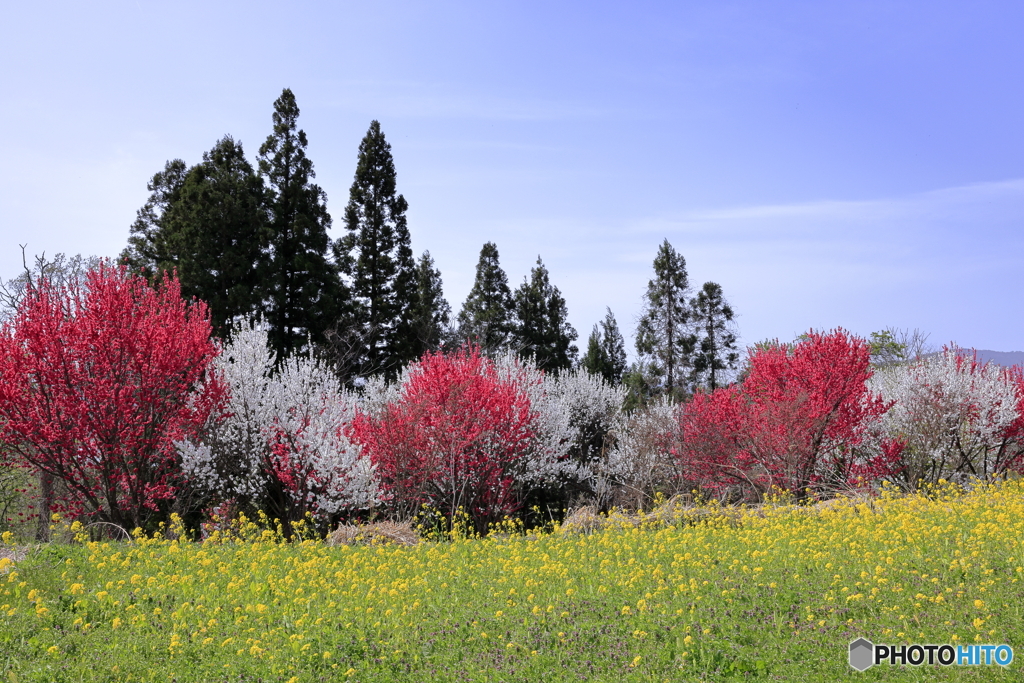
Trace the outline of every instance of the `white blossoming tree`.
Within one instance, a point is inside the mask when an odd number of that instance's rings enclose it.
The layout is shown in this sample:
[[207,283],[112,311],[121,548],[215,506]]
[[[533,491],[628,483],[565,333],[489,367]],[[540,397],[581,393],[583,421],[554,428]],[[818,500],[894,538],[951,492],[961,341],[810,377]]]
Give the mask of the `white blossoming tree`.
[[619,418],[616,426],[617,438],[614,447],[600,466],[598,472],[602,497],[599,502],[606,505],[612,503],[628,508],[645,508],[653,502],[659,494],[670,496],[680,493],[688,493],[693,487],[693,483],[685,478],[678,459],[673,451],[679,441],[679,405],[664,397]]
[[877,372],[869,382],[870,389],[894,404],[874,430],[876,440],[889,439],[902,444],[902,449],[893,453],[887,474],[905,488],[914,489],[922,482],[934,483],[940,479],[963,481],[972,478],[986,479],[1001,473],[1015,464],[1018,454],[1010,432],[1020,418],[1020,400],[1018,384],[1007,370],[991,364],[982,364],[960,349],[948,348],[939,354],[907,364],[889,367]]
[[288,358],[275,370],[274,357],[267,344],[267,334],[261,325],[242,325],[235,327],[231,339],[215,362],[215,371],[226,381],[230,394],[221,412],[209,421],[203,440],[178,442],[184,471],[197,485],[220,499],[252,503],[286,523],[299,519],[309,512],[321,518],[343,511],[369,508],[377,503],[379,495],[373,467],[348,438],[347,429],[356,412],[354,397],[344,392],[330,370],[318,361],[299,357]]

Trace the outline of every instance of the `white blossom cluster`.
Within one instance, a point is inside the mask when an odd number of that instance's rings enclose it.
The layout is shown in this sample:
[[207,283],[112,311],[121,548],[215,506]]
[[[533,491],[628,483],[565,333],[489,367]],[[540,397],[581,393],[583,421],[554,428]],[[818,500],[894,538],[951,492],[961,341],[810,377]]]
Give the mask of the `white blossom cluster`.
[[688,491],[690,487],[681,480],[677,460],[672,450],[679,436],[679,407],[665,397],[628,415],[623,415],[616,421],[616,443],[598,469],[599,483],[597,490],[610,492],[614,484],[620,491],[621,502],[630,507],[640,508],[650,502],[658,491],[668,484],[677,485]]
[[617,440],[623,436],[626,416],[622,409],[627,391],[623,385],[611,385],[601,377],[580,368],[554,377],[546,377],[545,382],[549,387],[549,394],[562,422],[567,423],[570,436],[568,455],[574,469],[569,473],[579,481],[593,488],[599,486],[599,480],[615,468],[613,462]]
[[495,362],[500,376],[513,380],[528,397],[534,414],[534,441],[522,476],[525,483],[531,485],[559,485],[569,483],[580,484],[592,489],[598,485],[607,467],[611,444],[623,418],[622,407],[625,397],[625,387],[608,384],[603,378],[580,369],[554,375],[538,370],[531,362],[522,360],[509,353],[496,357]]
[[875,373],[869,382],[870,390],[881,394],[885,400],[895,402],[875,430],[875,438],[899,439],[905,443],[902,463],[905,468],[906,485],[913,487],[920,481],[934,482],[939,479],[964,480],[973,477],[985,478],[1000,470],[1005,448],[1003,433],[1018,416],[1018,398],[1016,385],[1003,369],[991,364],[976,364],[959,349],[951,348],[942,353],[909,364],[890,367]]
[[493,359],[499,377],[504,381],[513,383],[528,399],[534,417],[532,421],[533,439],[519,475],[522,485],[535,486],[558,482],[567,477],[572,478],[576,476],[575,465],[567,458],[572,441],[571,427],[568,414],[562,410],[551,379],[530,362],[521,360],[511,353],[507,352]]
[[220,414],[211,419],[202,442],[183,441],[176,443],[186,475],[207,490],[224,498],[259,499],[276,476],[280,480],[282,472],[292,482],[284,488],[294,507],[329,515],[344,509],[364,509],[379,501],[379,490],[371,463],[347,437],[345,428],[355,416],[356,400],[341,388],[336,378],[325,365],[308,358],[289,357],[275,372],[273,355],[267,345],[267,332],[259,325],[235,327],[231,339],[215,362],[214,371],[226,384],[231,395]]

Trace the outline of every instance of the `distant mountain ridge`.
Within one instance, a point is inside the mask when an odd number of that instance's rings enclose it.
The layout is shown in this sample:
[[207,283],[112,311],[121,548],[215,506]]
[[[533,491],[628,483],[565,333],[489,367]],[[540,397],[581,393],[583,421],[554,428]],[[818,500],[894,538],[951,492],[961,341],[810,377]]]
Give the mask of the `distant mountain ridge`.
[[1018,365],[1024,366],[1024,351],[1013,351],[1007,352],[987,350],[974,350],[978,361],[983,362],[988,362],[1007,367]]
[[[1008,352],[963,348],[960,350],[964,355],[969,356],[974,352],[978,361],[984,363],[991,363],[1005,367],[1010,367],[1016,365],[1024,367],[1024,351],[1014,351]],[[925,358],[937,355],[942,352],[934,352],[925,354]]]

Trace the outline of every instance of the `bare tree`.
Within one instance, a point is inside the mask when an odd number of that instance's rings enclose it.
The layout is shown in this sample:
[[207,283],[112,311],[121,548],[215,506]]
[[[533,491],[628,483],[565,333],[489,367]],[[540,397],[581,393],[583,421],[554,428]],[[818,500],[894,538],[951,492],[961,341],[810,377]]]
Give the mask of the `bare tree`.
[[24,271],[17,276],[6,281],[0,279],[0,322],[8,320],[14,316],[25,297],[26,293],[44,279],[58,287],[65,287],[71,283],[83,284],[86,272],[97,265],[101,259],[95,256],[84,257],[79,254],[68,256],[59,252],[49,261],[44,254],[35,256],[33,265],[29,267],[26,252],[26,245],[20,245]]

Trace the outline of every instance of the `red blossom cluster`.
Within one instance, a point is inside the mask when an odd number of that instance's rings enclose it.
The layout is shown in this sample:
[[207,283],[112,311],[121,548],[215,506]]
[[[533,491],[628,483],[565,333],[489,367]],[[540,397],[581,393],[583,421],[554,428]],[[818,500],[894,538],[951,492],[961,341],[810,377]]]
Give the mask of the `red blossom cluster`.
[[791,347],[775,344],[753,351],[748,375],[742,384],[697,394],[680,409],[680,443],[675,452],[685,473],[699,486],[717,493],[729,488],[757,498],[774,488],[792,491],[800,497],[817,488],[847,484],[859,473],[854,451],[864,438],[866,426],[889,408],[879,395],[870,394],[865,383],[871,374],[869,349],[866,343],[840,329],[825,334],[813,332]]
[[352,426],[353,435],[372,460],[390,506],[398,516],[414,514],[425,502],[451,519],[459,510],[469,515],[478,530],[516,511],[520,501],[516,488],[517,476],[525,467],[524,461],[533,436],[532,423],[535,417],[528,397],[515,382],[501,377],[491,360],[481,356],[477,348],[463,348],[452,354],[426,354],[407,379],[397,400],[386,405],[376,415],[358,414]]
[[[214,405],[222,398],[223,388],[217,381],[202,382],[217,350],[211,339],[209,317],[204,303],[183,301],[176,278],[166,277],[158,290],[150,288],[144,279],[128,274],[123,267],[101,265],[89,273],[83,286],[73,283],[60,288],[44,281],[31,288],[15,316],[0,330],[0,439],[19,462],[61,481],[55,507],[84,512],[129,529],[144,525],[161,504],[173,499],[183,478],[173,442],[201,428]],[[192,391],[202,383],[202,393]]]

